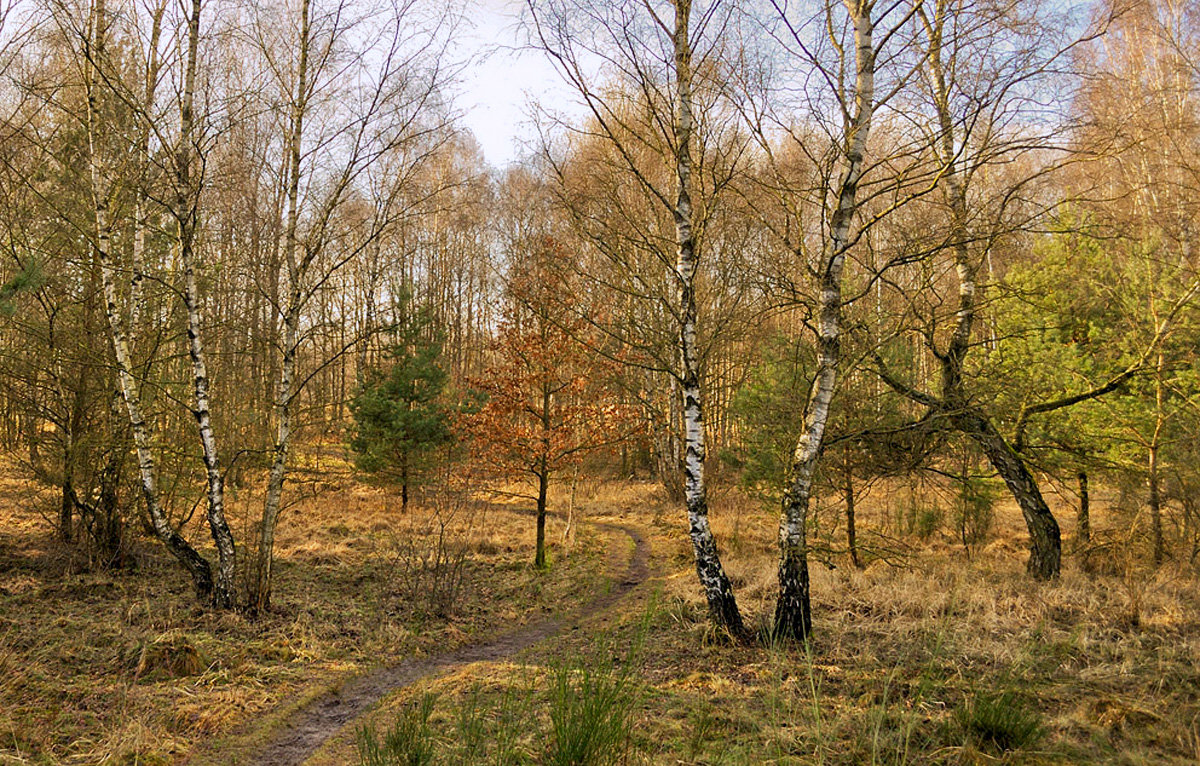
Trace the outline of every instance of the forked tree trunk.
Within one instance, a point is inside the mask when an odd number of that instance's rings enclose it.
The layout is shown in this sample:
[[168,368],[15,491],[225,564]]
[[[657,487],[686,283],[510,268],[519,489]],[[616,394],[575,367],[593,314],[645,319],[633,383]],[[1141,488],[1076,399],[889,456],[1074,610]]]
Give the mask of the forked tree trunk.
[[807,522],[813,482],[819,460],[840,364],[842,274],[853,219],[857,209],[856,194],[861,178],[873,113],[875,54],[873,38],[872,3],[868,0],[855,0],[847,4],[855,26],[856,74],[854,116],[846,128],[842,174],[837,191],[836,204],[829,220],[829,235],[823,251],[818,314],[818,367],[810,394],[802,432],[793,453],[779,526],[780,559],[778,573],[779,587],[774,620],[774,636],[804,641],[810,636],[812,628],[807,549]]
[[210,384],[203,341],[199,294],[196,275],[195,239],[198,222],[199,187],[192,176],[192,145],[195,127],[194,102],[201,10],[201,0],[192,0],[188,26],[187,54],[180,114],[181,131],[175,161],[176,186],[175,215],[177,221],[179,254],[184,273],[183,298],[187,315],[188,350],[192,368],[194,401],[192,411],[200,436],[207,488],[207,518],[218,553],[218,564],[212,597],[213,605],[226,610],[236,605],[235,580],[236,550],[232,533],[225,517],[224,498],[224,481],[217,449],[217,442],[212,423],[209,392]]
[[691,189],[693,125],[691,90],[690,0],[675,0],[674,47],[676,86],[674,146],[677,193],[673,214],[676,231],[676,308],[679,320],[678,353],[684,427],[684,454],[682,463],[685,502],[697,574],[706,598],[710,619],[717,626],[740,640],[747,635],[730,581],[723,568],[709,523],[704,469],[705,451],[705,433],[699,371],[695,285],[698,257],[692,219]]
[[105,307],[121,390],[132,430],[142,493],[155,535],[188,572],[199,597],[206,600],[212,597],[213,583],[211,565],[171,525],[161,504],[157,486],[156,467],[151,446],[150,430],[143,414],[138,381],[133,375],[128,338],[116,288],[115,272],[110,253],[111,231],[108,208],[109,191],[106,185],[99,146],[100,113],[99,104],[100,75],[97,69],[105,63],[106,29],[106,12],[104,0],[98,0],[92,9],[88,85],[88,132],[90,171],[96,233],[96,251],[105,299]]

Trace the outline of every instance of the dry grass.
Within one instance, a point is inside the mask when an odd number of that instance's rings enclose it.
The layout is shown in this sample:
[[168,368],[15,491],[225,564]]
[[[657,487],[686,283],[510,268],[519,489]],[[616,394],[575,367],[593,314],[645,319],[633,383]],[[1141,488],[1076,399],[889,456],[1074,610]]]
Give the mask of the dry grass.
[[[429,693],[438,695],[432,722],[450,763],[461,753],[464,711],[475,710],[492,738],[506,730],[515,763],[539,761],[548,737],[548,681],[555,666],[585,658],[596,667],[632,671],[637,704],[625,762],[658,764],[1063,763],[1180,764],[1200,761],[1200,598],[1195,573],[1181,565],[1149,568],[1118,532],[1129,520],[1106,514],[1103,492],[1095,502],[1093,523],[1107,544],[1086,571],[1069,555],[1060,581],[1039,585],[1025,575],[1021,520],[1015,508],[1001,502],[992,535],[968,556],[950,531],[910,535],[903,521],[919,503],[934,503],[938,492],[880,484],[859,505],[860,536],[871,563],[859,572],[839,547],[843,532],[837,503],[819,510],[812,571],[816,638],[807,652],[799,648],[730,646],[713,635],[704,617],[682,515],[652,484],[588,484],[575,497],[579,518],[618,518],[646,530],[659,577],[615,613],[601,614],[511,662],[476,663],[396,693],[370,719],[382,730],[398,709]],[[548,578],[529,571],[534,529],[521,501],[496,499],[441,511],[468,560],[463,600],[449,616],[400,600],[404,542],[437,535],[439,516],[426,507],[400,519],[395,498],[383,490],[342,479],[294,506],[280,534],[279,612],[257,622],[193,609],[183,578],[151,547],[138,573],[66,574],[41,521],[26,512],[5,511],[0,541],[0,763],[169,763],[180,759],[199,739],[225,735],[245,721],[378,662],[484,638],[496,630],[577,601],[601,576],[600,542],[578,525],[574,539],[556,518],[549,527],[554,567]],[[733,490],[713,493],[713,522],[743,609],[753,623],[762,625],[771,611],[775,585],[775,514]],[[1000,700],[1046,732],[1005,750],[978,733],[988,700]],[[346,730],[313,762],[354,763],[353,732]],[[249,515],[254,498],[241,497],[237,510]],[[0,488],[11,495],[25,491],[19,481]]]
[[[531,570],[534,525],[519,503],[494,503],[478,497],[455,503],[432,497],[402,516],[393,493],[344,478],[327,482],[317,494],[300,485],[280,527],[275,602],[273,613],[253,621],[237,614],[213,614],[198,607],[182,574],[152,541],[139,542],[136,571],[83,572],[53,538],[40,510],[52,510],[53,497],[38,497],[23,480],[0,482],[0,763],[174,763],[201,741],[230,733],[282,703],[313,694],[373,665],[461,644],[557,610],[594,588],[604,568],[604,539],[583,532],[571,547],[562,543],[560,523],[550,523],[553,567],[548,574]],[[459,586],[451,604],[432,605],[413,597],[410,582],[443,530],[448,550],[461,553]],[[260,507],[257,498],[244,494],[232,499],[231,516],[243,532]],[[197,520],[187,530],[193,539],[204,540]]]
[[[1179,565],[1152,570],[1131,559],[1111,574],[1087,574],[1068,556],[1060,581],[1042,585],[1025,576],[1020,515],[1014,505],[1000,503],[992,540],[969,558],[948,531],[925,540],[880,538],[897,567],[879,558],[858,572],[844,555],[830,555],[831,569],[813,562],[815,638],[810,652],[704,646],[708,630],[690,573],[668,579],[664,597],[667,606],[645,676],[663,704],[646,712],[645,727],[651,733],[675,720],[681,742],[688,740],[687,726],[712,728],[709,744],[689,756],[660,734],[647,737],[647,760],[658,763],[720,761],[714,754],[723,748],[731,762],[860,763],[1056,762],[1193,763],[1200,758],[1200,598],[1195,573]],[[774,583],[774,514],[717,507],[714,511],[716,534],[739,543],[726,555],[744,607],[762,624],[771,611]],[[1000,754],[977,750],[955,719],[978,694],[1009,689],[1044,721],[1049,733],[1034,752]],[[859,508],[860,536],[887,529],[909,498],[904,488],[880,487]],[[833,547],[842,530],[833,524],[838,508],[825,509],[826,536],[816,542]],[[681,567],[688,552],[678,539],[661,540]],[[1072,512],[1060,506],[1058,515],[1066,523]],[[1112,521],[1099,512],[1092,524]],[[682,709],[695,720],[678,721]]]
[[[827,556],[834,568],[812,566],[816,637],[808,652],[795,647],[731,647],[711,634],[696,587],[681,514],[647,484],[607,487],[600,500],[638,516],[653,533],[655,560],[662,574],[652,608],[628,608],[622,618],[571,632],[557,644],[529,652],[519,664],[477,664],[396,694],[371,720],[382,730],[400,708],[427,694],[438,695],[433,720],[447,762],[455,762],[463,709],[478,709],[495,725],[520,705],[519,762],[538,762],[548,734],[547,668],[587,656],[618,671],[628,655],[595,638],[600,629],[620,646],[644,645],[635,655],[638,708],[626,762],[656,764],[744,764],[1059,763],[1182,764],[1200,761],[1200,602],[1195,575],[1178,566],[1136,573],[1088,574],[1069,557],[1061,580],[1042,585],[1027,578],[1016,508],[1000,505],[993,537],[968,559],[951,533],[876,540],[898,567],[878,558],[863,571],[854,570],[842,553]],[[712,517],[745,612],[760,625],[771,611],[774,583],[774,514],[731,493],[715,498]],[[865,533],[885,528],[908,493],[878,488],[859,511]],[[353,762],[348,737],[329,746],[315,763]],[[842,530],[833,523],[834,507],[824,510],[827,537],[817,542],[831,547]],[[1093,522],[1105,526],[1102,511]]]

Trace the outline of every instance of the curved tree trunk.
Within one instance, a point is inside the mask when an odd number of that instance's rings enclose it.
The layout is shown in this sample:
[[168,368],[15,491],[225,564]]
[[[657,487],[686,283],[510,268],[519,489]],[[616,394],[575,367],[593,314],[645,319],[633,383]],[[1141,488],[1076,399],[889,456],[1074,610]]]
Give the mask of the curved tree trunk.
[[955,415],[956,425],[979,445],[1019,505],[1030,535],[1030,554],[1026,570],[1037,579],[1048,580],[1058,577],[1061,566],[1061,538],[1059,526],[1041,494],[1037,484],[1023,460],[986,417],[974,410]]
[[873,38],[872,3],[867,0],[846,3],[855,25],[856,63],[855,103],[854,117],[846,127],[844,167],[837,191],[837,201],[829,222],[829,234],[823,253],[818,314],[818,367],[810,394],[802,433],[794,450],[784,497],[779,529],[780,558],[778,572],[779,588],[774,619],[774,636],[806,641],[812,631],[806,531],[813,481],[820,456],[841,359],[842,274],[853,218],[857,209],[856,193],[861,180],[874,107],[875,52]]
[[213,587],[211,566],[170,523],[159,499],[156,467],[151,445],[150,428],[143,414],[139,383],[132,373],[131,355],[125,322],[116,288],[115,269],[112,263],[110,250],[111,230],[108,207],[109,190],[105,185],[99,146],[100,114],[99,102],[101,77],[97,69],[105,63],[106,12],[104,0],[98,0],[92,10],[88,88],[88,133],[91,182],[96,230],[96,248],[105,300],[105,307],[121,390],[130,422],[138,464],[141,488],[155,535],[188,572],[199,597],[206,600],[212,597]]
[[184,272],[183,300],[186,308],[188,348],[192,369],[194,402],[192,410],[200,436],[207,486],[207,516],[212,536],[218,550],[218,564],[212,597],[213,605],[226,610],[237,605],[234,583],[236,552],[233,535],[225,517],[224,500],[224,481],[217,450],[217,442],[212,423],[209,392],[210,384],[203,341],[199,293],[197,285],[195,243],[198,221],[199,185],[193,177],[192,143],[194,139],[194,97],[199,39],[201,0],[192,0],[188,26],[187,56],[181,105],[181,128],[175,168],[176,196],[175,200],[179,255]]
[[937,114],[939,134],[934,146],[943,169],[941,183],[950,212],[949,244],[954,256],[955,273],[958,279],[958,303],[953,331],[945,353],[934,351],[941,363],[942,385],[941,409],[959,429],[979,444],[1021,508],[1030,536],[1030,557],[1026,569],[1038,579],[1058,577],[1061,563],[1061,542],[1059,528],[1024,461],[983,414],[971,405],[963,377],[964,362],[970,347],[973,327],[977,312],[977,257],[970,252],[969,214],[965,174],[959,168],[962,137],[958,135],[951,107],[951,90],[942,56],[944,30],[951,12],[948,2],[937,2],[932,18],[922,9],[918,10],[928,38],[927,64],[929,81]]

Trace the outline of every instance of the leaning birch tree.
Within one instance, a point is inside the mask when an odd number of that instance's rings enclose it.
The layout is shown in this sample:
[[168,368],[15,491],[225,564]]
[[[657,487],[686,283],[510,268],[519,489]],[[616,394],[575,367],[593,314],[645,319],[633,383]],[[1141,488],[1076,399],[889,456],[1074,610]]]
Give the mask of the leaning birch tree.
[[[96,0],[90,7],[84,33],[85,86],[87,103],[86,122],[89,173],[94,219],[93,245],[100,268],[106,313],[121,392],[132,431],[142,492],[155,534],[189,574],[199,596],[206,600],[217,599],[211,565],[171,524],[160,497],[151,429],[142,400],[141,384],[135,375],[129,335],[129,316],[117,287],[117,272],[112,251],[113,227],[110,206],[118,188],[113,147],[120,144],[105,131],[104,104],[117,98],[115,90],[110,84],[116,82],[115,71],[107,71],[110,15],[104,0]],[[152,42],[156,45],[159,19],[156,15]],[[133,303],[138,303],[135,279]],[[144,111],[140,118],[148,119]]]
[[[810,505],[842,363],[844,275],[850,253],[875,225],[913,198],[928,191],[928,181],[912,161],[909,143],[904,133],[893,131],[891,151],[872,154],[872,127],[879,109],[893,101],[909,84],[915,70],[910,43],[914,4],[873,0],[828,0],[813,8],[774,2],[774,20],[765,26],[790,63],[773,75],[809,81],[801,107],[817,111],[823,104],[834,117],[813,114],[810,121],[788,110],[797,106],[786,99],[771,104],[770,89],[759,110],[748,108],[749,124],[754,125],[766,166],[759,176],[760,194],[775,199],[763,222],[791,256],[782,260],[797,267],[813,287],[804,308],[813,318],[809,325],[815,337],[816,363],[796,441],[788,462],[779,525],[778,591],[773,626],[776,637],[805,641],[812,632],[807,533]],[[887,61],[888,73],[881,88],[876,84],[879,61]],[[795,156],[799,155],[811,178],[797,178]],[[883,170],[869,185],[866,177],[874,168]],[[871,279],[879,279],[888,265],[877,266]],[[778,292],[810,292],[794,286]],[[796,277],[781,275],[790,285]],[[780,143],[772,132],[785,135]],[[774,124],[776,132],[762,128]]]
[[[968,361],[985,307],[986,283],[980,271],[1002,244],[1041,222],[1059,201],[1056,193],[1042,194],[1039,188],[1061,162],[1062,117],[1037,97],[1038,89],[1062,88],[1065,82],[1059,65],[1072,50],[1103,27],[1104,17],[1081,35],[1072,32],[1071,7],[1049,9],[1023,4],[996,5],[970,0],[928,0],[918,5],[923,49],[924,104],[913,110],[926,123],[927,152],[939,168],[940,224],[933,235],[924,235],[929,259],[947,261],[952,268],[953,316],[944,320],[932,312],[920,334],[938,369],[940,391],[904,382],[878,358],[880,376],[892,389],[926,409],[925,421],[941,429],[959,431],[978,445],[1019,506],[1030,536],[1027,571],[1041,580],[1057,578],[1061,565],[1061,531],[1021,450],[1024,421],[1032,414],[1050,412],[1101,396],[1117,387],[1142,367],[1139,361],[1102,385],[1077,395],[1021,406],[1013,442],[1005,437],[978,398],[979,387],[969,377]],[[935,331],[939,325],[949,327],[949,333]]]
[[779,586],[774,619],[774,635],[805,641],[812,631],[806,535],[813,479],[821,449],[840,364],[840,317],[842,306],[842,277],[856,206],[857,189],[861,181],[874,107],[876,51],[874,37],[873,0],[847,0],[844,5],[853,29],[855,73],[853,109],[846,121],[840,173],[828,222],[828,232],[817,269],[819,288],[817,368],[806,410],[802,432],[795,448],[787,478],[779,529],[780,557],[778,575]]
[[213,424],[209,391],[211,387],[204,341],[202,309],[197,277],[198,264],[196,241],[200,220],[201,191],[204,185],[196,150],[199,140],[195,108],[202,0],[191,0],[186,19],[186,45],[179,102],[179,132],[173,154],[173,194],[169,209],[175,224],[176,246],[183,279],[182,299],[186,310],[186,333],[192,376],[192,398],[191,414],[196,423],[201,444],[205,475],[208,523],[219,556],[212,598],[213,604],[219,608],[233,608],[236,604],[235,577],[236,551],[233,536],[225,516],[224,481]]

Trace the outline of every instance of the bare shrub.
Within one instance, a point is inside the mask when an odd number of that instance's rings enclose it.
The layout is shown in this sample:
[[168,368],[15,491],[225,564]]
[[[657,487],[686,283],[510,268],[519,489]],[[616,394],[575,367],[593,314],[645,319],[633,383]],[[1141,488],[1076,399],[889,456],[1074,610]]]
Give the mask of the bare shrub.
[[386,546],[379,552],[379,585],[384,596],[399,600],[416,615],[443,618],[451,616],[461,600],[466,583],[471,550],[469,539],[480,506],[467,489],[450,480],[436,484],[423,492],[421,510],[408,517],[403,527],[390,529]]

